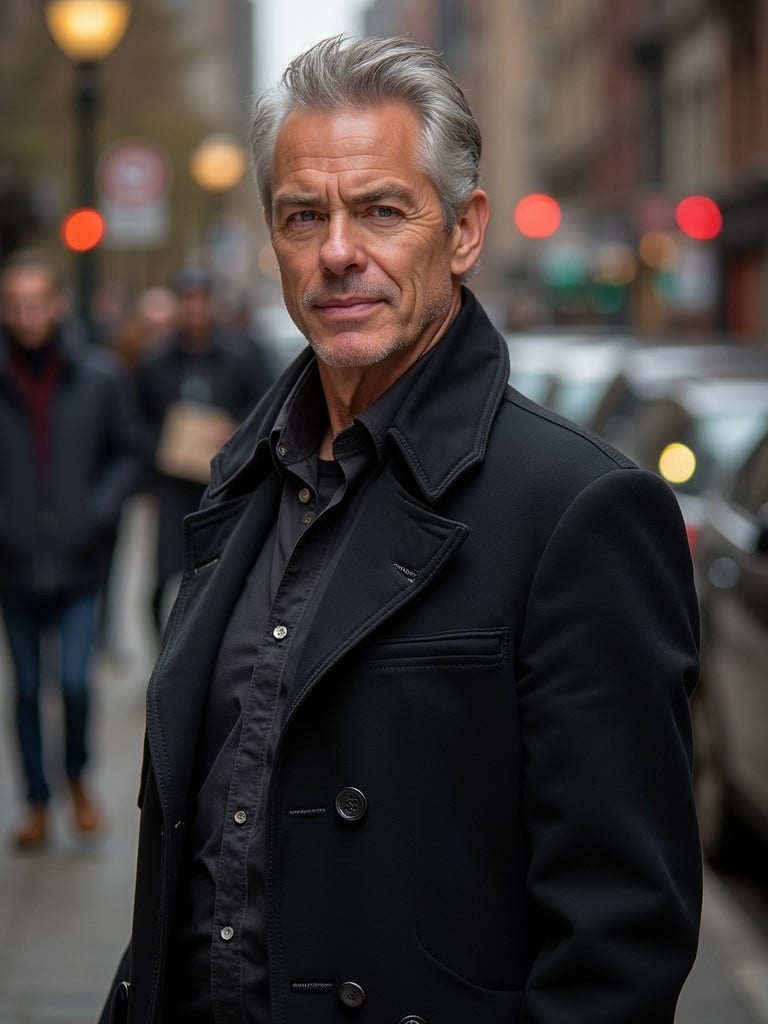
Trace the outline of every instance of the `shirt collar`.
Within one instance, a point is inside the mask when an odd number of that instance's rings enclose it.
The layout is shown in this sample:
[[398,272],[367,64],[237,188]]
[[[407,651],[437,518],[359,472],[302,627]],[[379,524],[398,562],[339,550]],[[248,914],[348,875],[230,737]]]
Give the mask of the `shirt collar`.
[[[438,343],[356,419],[354,426],[365,430],[379,459],[384,458],[387,442],[398,448],[423,494],[429,501],[437,500],[461,473],[484,457],[491,425],[503,396],[509,373],[508,350],[502,338],[470,291],[462,287],[462,305],[456,317]],[[290,419],[289,439],[303,449],[301,457],[306,457],[308,446],[315,451],[328,421],[314,354],[305,352],[214,460],[210,494],[220,493],[252,464],[264,447],[275,448]],[[302,404],[305,400],[310,411],[305,422]]]

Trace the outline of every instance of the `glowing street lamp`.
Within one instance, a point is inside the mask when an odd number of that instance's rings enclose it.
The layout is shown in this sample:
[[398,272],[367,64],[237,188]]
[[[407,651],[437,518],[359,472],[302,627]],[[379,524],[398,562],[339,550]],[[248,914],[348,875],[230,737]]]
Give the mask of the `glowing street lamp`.
[[[77,131],[77,207],[83,211],[95,207],[95,155],[96,121],[100,97],[98,85],[97,67],[119,44],[127,28],[131,13],[131,0],[43,0],[43,11],[48,28],[57,45],[76,67],[77,77],[74,108]],[[78,252],[77,311],[87,331],[91,333],[90,301],[94,282],[94,253],[92,247]]]
[[190,160],[190,171],[197,184],[207,192],[222,193],[234,187],[244,175],[247,161],[244,149],[234,137],[221,133],[215,133],[202,140],[192,153]]
[[76,63],[98,63],[107,57],[121,40],[127,28],[131,12],[131,4],[126,0],[47,0],[44,7],[45,19],[54,41],[66,56]]
[[[247,167],[247,157],[243,147],[236,138],[224,133],[214,133],[204,138],[191,153],[189,165],[190,172],[197,185],[210,197],[207,206],[207,229],[214,236],[209,248],[214,248],[217,223],[220,219],[223,206],[224,195],[238,184],[244,175]],[[210,252],[206,254],[206,260],[211,259]]]

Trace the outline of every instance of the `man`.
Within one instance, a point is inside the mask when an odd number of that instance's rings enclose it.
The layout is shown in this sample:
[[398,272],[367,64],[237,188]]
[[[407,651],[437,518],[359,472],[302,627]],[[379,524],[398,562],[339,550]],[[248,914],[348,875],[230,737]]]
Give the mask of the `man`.
[[183,564],[182,519],[198,507],[208,479],[210,459],[269,386],[273,379],[256,341],[226,329],[216,320],[212,278],[202,267],[187,267],[176,273],[173,283],[177,301],[177,327],[164,343],[155,344],[137,366],[136,378],[142,410],[155,446],[157,472],[152,486],[158,502],[158,532],[156,552],[156,581],[151,604],[154,622],[159,634]]
[[122,505],[141,480],[145,455],[144,437],[130,383],[109,354],[79,343],[72,324],[64,319],[63,286],[56,264],[42,254],[22,251],[9,259],[0,273],[0,603],[16,677],[16,727],[26,785],[27,813],[12,841],[21,851],[39,848],[48,840],[51,791],[44,767],[44,746],[40,720],[41,644],[52,628],[57,633],[64,715],[64,764],[77,833],[88,838],[99,832],[102,818],[83,779],[88,760],[89,664],[96,637],[98,599],[105,584]]
[[662,482],[585,432],[549,414],[507,387],[507,348],[462,280],[476,265],[488,217],[488,199],[478,185],[479,131],[460,91],[439,56],[407,40],[332,40],[319,44],[290,65],[279,87],[257,102],[253,128],[254,163],[288,310],[311,344],[216,458],[202,510],[185,523],[187,564],[178,603],[150,687],[133,939],[112,993],[113,1019],[194,1024],[337,1024],[358,1018],[378,1024],[671,1024],[678,993],[696,953],[701,861],[690,784],[691,747],[687,697],[697,677],[696,606],[685,539],[675,500]]

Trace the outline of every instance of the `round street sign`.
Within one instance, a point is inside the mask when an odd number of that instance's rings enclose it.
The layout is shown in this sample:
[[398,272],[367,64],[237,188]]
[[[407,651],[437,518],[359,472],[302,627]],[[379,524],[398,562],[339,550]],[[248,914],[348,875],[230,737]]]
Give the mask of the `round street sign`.
[[100,158],[97,171],[98,183],[105,198],[119,206],[140,207],[153,203],[164,195],[168,187],[170,177],[169,160],[164,151],[153,143],[142,139],[126,139],[113,144]]

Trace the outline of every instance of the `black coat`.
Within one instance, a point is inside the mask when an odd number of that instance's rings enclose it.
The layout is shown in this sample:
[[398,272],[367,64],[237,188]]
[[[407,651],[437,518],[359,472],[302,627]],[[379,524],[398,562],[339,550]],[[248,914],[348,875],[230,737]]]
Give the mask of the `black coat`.
[[[697,828],[690,786],[691,742],[687,698],[697,679],[697,611],[685,536],[676,502],[666,485],[581,429],[560,420],[507,387],[507,347],[466,291],[462,311],[411,390],[389,432],[386,457],[364,498],[309,634],[297,677],[302,681],[277,748],[267,804],[269,950],[274,1024],[396,1024],[421,1019],[429,1024],[671,1024],[677,995],[696,953],[701,877]],[[222,631],[276,506],[278,490],[268,469],[267,434],[285,395],[310,356],[304,355],[217,457],[204,508],[185,523],[187,563],[180,593],[147,695],[147,738],[132,944],[119,973],[115,1019],[156,1023],[200,716]],[[353,822],[335,809],[338,793],[351,785],[366,794],[367,812]],[[362,987],[365,999],[355,1012],[342,1002],[350,981]]]
[[[226,411],[237,424],[251,412],[272,382],[273,375],[256,341],[216,327],[211,333],[207,349],[210,371],[210,388],[209,403]],[[156,450],[168,407],[179,399],[184,363],[182,344],[177,335],[148,353],[136,369],[136,381],[142,412]],[[152,487],[158,499],[159,511],[157,558],[158,575],[163,580],[183,568],[182,523],[184,516],[197,509],[205,489],[204,485],[157,472],[153,474]]]
[[37,481],[30,416],[10,372],[8,341],[0,329],[0,593],[55,594],[105,584],[123,502],[138,487],[146,470],[148,447],[132,384],[111,353],[81,342],[66,323],[59,330],[59,349],[62,365],[52,401],[50,428],[51,439],[48,496],[43,496]]

